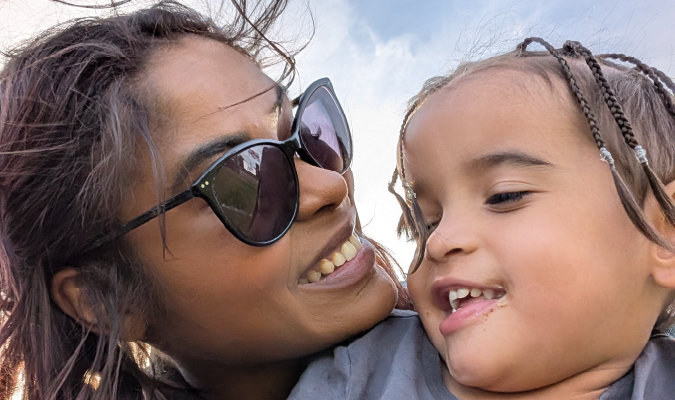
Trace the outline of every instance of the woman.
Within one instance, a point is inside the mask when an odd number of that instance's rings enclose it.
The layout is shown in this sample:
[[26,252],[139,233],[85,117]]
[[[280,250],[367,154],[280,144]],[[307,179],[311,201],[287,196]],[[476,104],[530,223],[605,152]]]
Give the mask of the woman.
[[289,62],[282,80],[292,73],[292,59],[264,36],[284,9],[286,1],[276,1],[250,15],[244,1],[235,3],[240,15],[224,29],[179,4],[168,2],[127,16],[81,21],[59,31],[49,32],[13,55],[0,76],[0,254],[3,325],[0,333],[3,398],[20,386],[24,399],[145,398],[270,399],[285,398],[306,366],[308,357],[372,326],[386,316],[396,304],[397,288],[391,266],[375,264],[378,252],[359,233],[349,168],[352,142],[341,110],[327,79],[311,86],[301,98],[294,116],[283,86],[261,72],[260,54],[270,46]]

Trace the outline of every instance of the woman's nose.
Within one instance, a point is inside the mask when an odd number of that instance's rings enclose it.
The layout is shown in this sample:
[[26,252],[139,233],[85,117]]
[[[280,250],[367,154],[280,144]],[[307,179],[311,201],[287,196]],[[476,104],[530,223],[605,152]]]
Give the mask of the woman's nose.
[[336,172],[313,166],[297,158],[296,157],[295,162],[298,175],[300,190],[300,201],[298,213],[296,217],[297,221],[307,220],[316,214],[326,210],[333,210],[339,207],[343,202],[348,201],[349,188],[344,176]]
[[443,218],[435,230],[428,237],[425,249],[425,258],[432,262],[442,262],[447,261],[457,255],[465,254],[469,254],[475,251],[478,247],[479,240],[477,235],[472,229],[471,218],[466,216],[458,218]]

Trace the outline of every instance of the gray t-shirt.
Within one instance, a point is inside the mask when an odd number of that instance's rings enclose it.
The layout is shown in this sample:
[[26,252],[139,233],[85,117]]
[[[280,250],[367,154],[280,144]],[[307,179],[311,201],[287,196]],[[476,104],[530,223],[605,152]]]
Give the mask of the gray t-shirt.
[[[289,396],[289,400],[427,400],[458,400],[449,391],[443,382],[440,356],[428,339],[415,312],[394,310],[388,318],[366,333],[332,349],[319,354],[310,364]],[[634,368],[601,395],[600,400],[662,400],[675,399],[675,339],[664,334],[654,334],[636,362]]]

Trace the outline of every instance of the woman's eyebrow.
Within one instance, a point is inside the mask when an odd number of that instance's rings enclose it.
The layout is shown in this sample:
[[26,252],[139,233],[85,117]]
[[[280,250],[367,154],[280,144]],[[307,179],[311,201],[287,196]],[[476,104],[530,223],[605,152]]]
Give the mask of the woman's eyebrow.
[[[246,132],[240,131],[217,139],[211,142],[202,145],[193,150],[184,162],[180,163],[182,167],[178,172],[171,187],[173,192],[188,178],[191,173],[205,161],[234,147],[251,139],[250,135]],[[281,85],[277,84],[276,85],[264,91],[257,94],[253,97],[259,96],[274,88],[276,93],[276,97],[272,106],[268,112],[269,114],[278,113],[283,103],[286,90]]]
[[525,168],[547,169],[555,167],[554,164],[520,151],[506,151],[502,152],[492,153],[474,159],[468,162],[468,171],[480,171],[495,168],[504,165],[508,165]]
[[174,190],[185,181],[194,170],[207,160],[232,148],[251,139],[250,135],[246,132],[240,131],[226,136],[220,137],[210,142],[201,145],[192,151],[185,161],[180,164],[180,168],[176,175],[173,183],[171,187]]

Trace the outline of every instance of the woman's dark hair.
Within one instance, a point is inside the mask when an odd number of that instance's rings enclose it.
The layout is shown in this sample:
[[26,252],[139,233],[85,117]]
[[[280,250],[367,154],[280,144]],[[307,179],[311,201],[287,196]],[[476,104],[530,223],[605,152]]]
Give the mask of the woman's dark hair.
[[[594,142],[603,160],[608,163],[622,205],[633,224],[647,239],[674,252],[675,246],[656,231],[647,221],[642,210],[648,189],[652,192],[668,224],[675,227],[675,206],[663,188],[663,182],[669,183],[675,180],[675,85],[664,73],[643,63],[635,58],[620,54],[607,54],[596,57],[578,42],[568,40],[561,49],[556,49],[541,38],[528,38],[518,45],[515,51],[485,60],[460,64],[451,74],[432,78],[426,81],[421,91],[411,99],[400,130],[397,166],[389,186],[403,210],[398,229],[399,235],[404,233],[417,242],[417,253],[409,271],[414,272],[423,260],[428,231],[414,193],[406,179],[403,158],[404,136],[408,122],[429,97],[460,77],[498,70],[509,70],[523,72],[540,78],[552,88],[554,80],[562,81],[569,87],[571,96],[588,122],[590,137]],[[675,303],[671,303],[663,313],[656,325],[662,328],[675,322]],[[394,185],[399,176],[405,192],[405,198],[395,192]],[[528,51],[527,47],[534,42],[544,46],[546,51]]]

